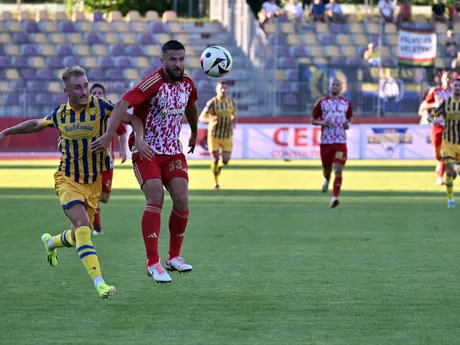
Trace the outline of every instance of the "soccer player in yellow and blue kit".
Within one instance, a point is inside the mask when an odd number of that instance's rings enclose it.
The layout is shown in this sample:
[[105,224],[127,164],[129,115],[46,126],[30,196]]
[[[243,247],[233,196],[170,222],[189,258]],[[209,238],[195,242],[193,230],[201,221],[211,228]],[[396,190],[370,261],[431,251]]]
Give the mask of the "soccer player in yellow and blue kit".
[[428,119],[431,122],[435,118],[443,115],[445,119],[445,124],[443,134],[441,149],[441,156],[445,163],[446,171],[446,176],[445,183],[447,191],[448,203],[448,208],[455,208],[455,203],[453,189],[453,182],[455,175],[454,164],[460,162],[460,79],[455,79],[452,84],[452,89],[453,95],[443,101],[439,107],[434,110]]
[[91,96],[85,70],[79,66],[68,67],[63,73],[62,78],[65,93],[68,97],[68,103],[59,106],[43,119],[29,120],[18,125],[4,130],[0,134],[0,141],[7,136],[17,134],[24,134],[38,132],[48,127],[55,127],[60,133],[58,145],[62,156],[58,169],[55,174],[55,188],[64,212],[71,222],[73,228],[55,236],[46,233],[42,235],[41,239],[45,247],[47,260],[52,267],[58,266],[58,256],[57,249],[63,247],[75,247],[82,262],[93,281],[99,295],[103,298],[109,298],[116,292],[115,287],[105,283],[103,279],[97,254],[91,240],[91,229],[102,188],[102,172],[110,167],[110,158],[106,152],[98,153],[92,152],[90,144],[104,134],[107,128],[107,121],[112,111],[114,106],[103,99]]

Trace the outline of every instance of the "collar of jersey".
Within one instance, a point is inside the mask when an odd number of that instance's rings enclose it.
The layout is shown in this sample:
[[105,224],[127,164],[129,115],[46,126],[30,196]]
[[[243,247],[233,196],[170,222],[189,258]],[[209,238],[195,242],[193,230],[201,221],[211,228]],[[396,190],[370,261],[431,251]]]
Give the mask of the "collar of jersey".
[[88,98],[88,102],[85,108],[83,108],[78,111],[74,110],[70,103],[70,99],[69,98],[67,104],[67,108],[68,110],[72,110],[76,113],[80,113],[84,110],[86,110],[89,106],[92,100],[93,96],[89,96]]

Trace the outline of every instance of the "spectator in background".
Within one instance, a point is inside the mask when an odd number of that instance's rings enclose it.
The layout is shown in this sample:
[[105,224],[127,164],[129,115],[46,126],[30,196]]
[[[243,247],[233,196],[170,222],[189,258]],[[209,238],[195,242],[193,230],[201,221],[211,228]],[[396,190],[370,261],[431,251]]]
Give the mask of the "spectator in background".
[[400,10],[396,20],[396,22],[398,25],[404,22],[408,22],[408,23],[412,22],[412,8],[411,1],[409,0],[404,0],[404,1],[400,6]]
[[459,20],[458,12],[457,7],[457,1],[455,0],[449,0],[447,4],[448,9],[449,19],[451,22],[455,22]]
[[305,17],[304,15],[304,11],[302,6],[300,3],[296,3],[296,0],[290,0],[288,4],[284,7],[284,11],[289,15],[293,17],[295,22],[295,29],[298,34],[301,30],[301,25],[304,21]]
[[453,36],[452,34],[452,30],[448,30],[447,33],[447,39],[444,48],[444,55],[445,67],[455,69],[457,65],[457,61],[459,54],[458,44],[456,40]]
[[446,11],[446,7],[442,0],[437,0],[437,3],[432,6],[432,17],[433,21],[446,22],[447,22]]
[[330,21],[338,23],[345,23],[347,19],[347,17],[343,14],[341,6],[335,1],[337,0],[330,0],[328,4],[325,7],[327,16]]
[[380,16],[384,21],[388,23],[392,23],[394,20],[394,13],[395,5],[393,1],[387,0],[380,0],[378,4],[378,7],[380,12]]
[[368,62],[370,66],[378,66],[380,61],[379,53],[377,49],[375,49],[375,47],[374,43],[370,43],[368,44],[368,48],[364,53],[364,59]]
[[279,6],[277,5],[275,0],[268,0],[268,1],[263,2],[261,11],[259,14],[259,23],[262,25],[266,24],[266,23],[271,21],[273,18],[277,16],[282,12]]
[[310,18],[312,22],[316,21],[320,21],[324,22],[327,20],[325,6],[322,0],[315,0],[313,1],[315,2],[310,5]]

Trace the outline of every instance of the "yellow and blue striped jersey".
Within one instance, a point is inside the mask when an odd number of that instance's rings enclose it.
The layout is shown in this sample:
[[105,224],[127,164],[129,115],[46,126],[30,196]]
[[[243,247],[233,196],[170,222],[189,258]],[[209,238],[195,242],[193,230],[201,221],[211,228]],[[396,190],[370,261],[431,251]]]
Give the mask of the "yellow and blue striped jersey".
[[86,107],[77,112],[71,107],[70,103],[62,104],[56,108],[47,116],[43,120],[43,125],[47,127],[54,127],[58,129],[60,134],[58,145],[60,151],[62,155],[58,170],[63,172],[67,177],[72,178],[75,182],[86,184],[95,182],[104,170],[110,169],[110,158],[107,151],[97,154],[92,152],[89,144],[99,138],[106,132],[108,119],[114,107],[110,102],[96,97],[90,96]]
[[437,117],[443,115],[445,119],[445,123],[443,133],[443,141],[448,142],[454,144],[460,144],[460,98],[458,101],[453,95],[443,101],[440,106],[433,111],[432,116]]
[[203,109],[202,116],[208,116],[210,115],[217,116],[217,123],[209,122],[208,129],[209,136],[216,139],[228,139],[232,137],[233,133],[232,115],[236,117],[236,113],[237,109],[235,101],[229,97],[219,98],[221,97],[214,97],[208,101],[205,108]]

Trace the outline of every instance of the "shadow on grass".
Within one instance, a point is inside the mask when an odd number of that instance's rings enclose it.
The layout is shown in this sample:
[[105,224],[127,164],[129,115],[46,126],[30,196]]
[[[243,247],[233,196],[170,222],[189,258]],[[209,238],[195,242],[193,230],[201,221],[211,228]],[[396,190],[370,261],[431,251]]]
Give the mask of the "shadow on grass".
[[[216,190],[203,190],[190,190],[189,194],[193,199],[193,196],[210,197],[249,197],[313,197],[330,196],[330,194],[324,194],[318,190],[277,190],[273,189],[263,190],[245,190],[239,189],[214,191]],[[345,197],[358,197],[362,198],[371,197],[380,197],[384,198],[399,197],[413,197],[415,202],[417,198],[434,197],[440,197],[444,196],[444,190],[436,191],[368,191],[346,190],[341,194]],[[28,195],[38,196],[45,195],[55,195],[55,190],[50,188],[0,188],[0,196],[5,195],[24,195],[25,200]],[[143,197],[142,191],[134,189],[115,189],[112,193],[112,197],[123,196],[136,196]]]

